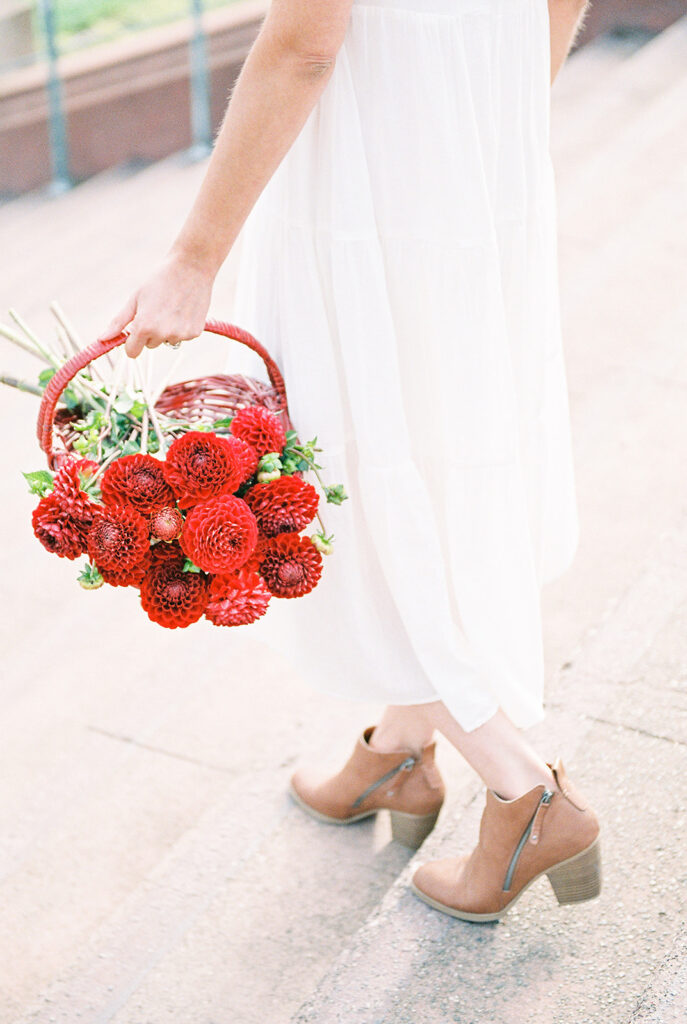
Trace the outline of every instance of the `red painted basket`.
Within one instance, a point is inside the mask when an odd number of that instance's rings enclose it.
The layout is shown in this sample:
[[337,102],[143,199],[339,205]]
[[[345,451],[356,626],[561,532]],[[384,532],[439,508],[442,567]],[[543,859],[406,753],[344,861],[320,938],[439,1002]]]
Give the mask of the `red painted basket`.
[[[284,380],[278,366],[261,343],[247,331],[232,324],[211,319],[206,322],[204,330],[239,342],[257,353],[265,364],[269,383],[241,374],[224,375],[218,374],[168,385],[155,403],[155,409],[169,416],[177,416],[191,422],[205,414],[218,418],[243,406],[260,405],[279,417],[286,431],[294,429],[289,414]],[[59,399],[72,379],[91,362],[125,343],[129,332],[123,331],[112,338],[91,344],[70,359],[51,379],[44,391],[37,418],[37,437],[51,469],[57,468],[62,457],[72,452],[74,439],[79,436],[73,427],[78,415],[65,409],[57,410]]]

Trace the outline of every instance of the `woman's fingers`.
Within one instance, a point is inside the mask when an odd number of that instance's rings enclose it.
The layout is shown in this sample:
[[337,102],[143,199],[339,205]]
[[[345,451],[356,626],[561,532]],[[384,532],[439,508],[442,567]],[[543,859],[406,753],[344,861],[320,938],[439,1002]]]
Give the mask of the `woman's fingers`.
[[135,316],[137,309],[137,293],[134,292],[119,312],[110,322],[104,332],[99,335],[97,341],[105,341],[119,334],[124,328]]
[[196,337],[204,330],[211,297],[213,277],[182,257],[169,255],[134,294],[125,306],[109,325],[110,337],[120,332],[128,325],[125,352],[131,358],[137,358],[145,347],[155,348],[167,341],[173,344]]
[[155,337],[150,331],[145,329],[142,325],[138,325],[135,318],[130,329],[129,335],[125,344],[125,353],[131,358],[137,358],[143,350],[144,347],[155,347],[165,339]]

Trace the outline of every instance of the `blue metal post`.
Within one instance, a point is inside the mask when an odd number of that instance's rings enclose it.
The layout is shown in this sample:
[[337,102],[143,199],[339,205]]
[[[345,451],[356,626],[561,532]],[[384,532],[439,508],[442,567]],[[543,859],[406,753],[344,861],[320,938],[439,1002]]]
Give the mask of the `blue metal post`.
[[190,87],[191,121],[193,143],[189,154],[192,159],[200,159],[208,155],[212,148],[212,135],[210,105],[210,96],[206,40],[202,19],[203,9],[203,0],[191,0],[191,8],[193,20],[193,32],[190,43]]
[[48,76],[46,85],[49,120],[49,139],[53,177],[50,190],[54,195],[69,190],[73,183],[69,169],[69,156],[66,123],[61,82],[57,66],[58,50],[56,45],[54,8],[52,0],[39,0],[39,7],[42,17],[46,41],[46,56],[48,68]]

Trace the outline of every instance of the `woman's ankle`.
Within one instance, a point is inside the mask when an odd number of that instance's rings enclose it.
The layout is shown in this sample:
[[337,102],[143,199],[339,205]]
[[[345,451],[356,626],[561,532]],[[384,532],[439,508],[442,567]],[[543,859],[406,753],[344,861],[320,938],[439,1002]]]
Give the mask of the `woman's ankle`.
[[546,764],[542,765],[519,766],[515,769],[511,769],[507,775],[503,775],[494,782],[489,788],[502,800],[514,800],[526,794],[539,785],[543,785],[555,789],[556,785],[554,775]]
[[388,708],[373,731],[368,741],[370,747],[380,753],[390,753],[400,751],[408,751],[419,755],[425,746],[433,740],[434,730],[421,714],[414,714],[410,707],[395,714],[395,709]]

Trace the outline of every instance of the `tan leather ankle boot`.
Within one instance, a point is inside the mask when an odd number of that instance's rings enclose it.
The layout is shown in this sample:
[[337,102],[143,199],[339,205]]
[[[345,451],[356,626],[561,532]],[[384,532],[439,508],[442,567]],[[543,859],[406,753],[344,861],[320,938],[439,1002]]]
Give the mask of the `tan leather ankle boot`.
[[540,784],[517,799],[503,800],[491,790],[487,790],[486,805],[482,816],[478,843],[471,854],[428,862],[415,872],[411,886],[415,894],[437,910],[468,921],[493,921],[503,916],[525,890],[542,874],[547,874],[559,904],[580,902],[597,897],[601,887],[601,871],[598,818],[570,781],[559,758],[551,767],[555,780],[555,789]]
[[291,780],[290,793],[301,807],[318,820],[334,824],[348,824],[376,814],[379,810],[388,809],[391,813],[392,834],[394,839],[414,849],[418,848],[434,826],[444,799],[445,787],[435,762],[435,742],[427,744],[419,755],[407,750],[380,753],[368,745],[375,726],[366,729],[359,738],[352,754],[340,772],[323,781],[313,781],[302,772],[296,772]]

